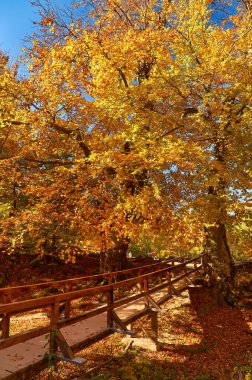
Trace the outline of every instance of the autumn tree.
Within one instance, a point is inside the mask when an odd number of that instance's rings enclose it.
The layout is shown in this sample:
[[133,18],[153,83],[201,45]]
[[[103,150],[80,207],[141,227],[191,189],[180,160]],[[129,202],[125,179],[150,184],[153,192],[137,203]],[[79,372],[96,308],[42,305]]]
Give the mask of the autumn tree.
[[[40,233],[38,226],[44,225],[51,244],[67,254],[81,243],[83,250],[100,249],[103,270],[121,269],[124,265],[129,242],[136,241],[143,232],[152,236],[165,232],[169,247],[174,248],[183,242],[188,248],[204,243],[207,256],[209,280],[224,295],[228,295],[232,278],[232,260],[227,241],[226,231],[241,219],[248,204],[250,167],[248,159],[251,97],[251,12],[245,3],[233,4],[232,13],[217,19],[215,2],[198,0],[150,1],[125,0],[121,1],[98,1],[89,4],[83,1],[74,4],[73,10],[67,13],[38,3],[41,16],[40,31],[32,37],[26,58],[30,77],[24,83],[24,99],[21,105],[27,121],[31,127],[25,137],[28,146],[20,156],[33,167],[25,192],[29,195],[30,205],[22,215],[29,231],[37,238]],[[43,236],[40,247],[42,253],[45,245]]]
[[11,238],[13,231],[13,226],[17,216],[19,209],[24,209],[27,205],[27,201],[25,196],[21,190],[25,181],[24,177],[26,172],[24,163],[20,159],[20,154],[27,148],[27,142],[26,138],[29,127],[26,121],[23,105],[24,99],[20,86],[20,82],[17,78],[17,65],[15,64],[12,66],[8,64],[8,57],[0,52],[0,200],[0,211],[1,219],[0,232],[1,230],[0,244],[1,252],[6,250],[13,252],[16,240]]

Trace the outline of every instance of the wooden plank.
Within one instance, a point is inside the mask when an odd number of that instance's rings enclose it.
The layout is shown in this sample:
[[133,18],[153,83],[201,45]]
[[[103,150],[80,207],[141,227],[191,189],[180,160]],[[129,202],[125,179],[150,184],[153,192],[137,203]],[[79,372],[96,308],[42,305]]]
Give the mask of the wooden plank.
[[5,369],[0,367],[0,379],[9,380],[11,376],[11,375],[10,371],[9,371]]
[[108,306],[106,305],[99,307],[96,309],[89,311],[86,312],[76,316],[74,316],[68,319],[69,320],[59,321],[58,324],[59,328],[65,327],[78,322],[81,321],[85,320],[93,316],[95,316],[107,311],[108,310]]
[[8,312],[12,314],[13,315],[24,311],[31,310],[44,306],[48,306],[54,303],[55,300],[55,296],[47,296],[49,297],[45,297],[38,299],[31,300],[21,301],[16,302],[7,304],[0,306],[0,314],[2,314]]
[[106,329],[94,335],[87,338],[81,342],[79,342],[73,345],[71,345],[71,348],[73,352],[77,352],[81,350],[86,347],[87,347],[91,344],[93,344],[108,336],[113,334],[113,333],[110,329]]
[[149,293],[145,292],[140,292],[142,293],[138,293],[134,295],[126,297],[116,301],[114,301],[113,307],[115,308],[126,304],[130,302],[134,301],[141,298],[147,294]]
[[46,359],[42,359],[37,362],[25,367],[25,368],[20,369],[17,371],[13,373],[9,371],[8,372],[9,374],[10,375],[3,378],[1,376],[1,379],[6,380],[29,380],[33,378],[35,373],[39,371],[41,371],[47,367],[47,361]]
[[30,339],[35,338],[44,334],[46,334],[50,332],[50,326],[48,325],[49,326],[45,326],[33,329],[26,332],[24,332],[16,334],[15,335],[1,341],[0,339],[0,350],[12,346],[16,344],[25,342],[25,341]]

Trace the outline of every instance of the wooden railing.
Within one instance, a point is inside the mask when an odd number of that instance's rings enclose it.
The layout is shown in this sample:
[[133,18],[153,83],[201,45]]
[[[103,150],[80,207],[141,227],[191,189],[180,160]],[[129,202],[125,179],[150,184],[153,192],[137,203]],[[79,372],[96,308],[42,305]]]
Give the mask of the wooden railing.
[[0,288],[0,303],[5,303],[2,298],[10,298],[11,295],[17,296],[21,294],[28,293],[48,288],[57,288],[58,290],[62,289],[65,290],[65,288],[70,287],[79,286],[85,282],[91,281],[93,282],[105,280],[111,277],[115,278],[121,276],[137,273],[141,273],[153,271],[156,267],[158,269],[164,265],[170,264],[173,266],[175,262],[183,261],[183,258],[174,258],[170,259],[140,267],[136,267],[124,270],[113,272],[94,275],[90,275],[74,278],[64,280],[52,281],[40,283],[31,284],[22,286],[18,286],[5,288]]
[[[114,309],[120,306],[125,305],[140,298],[144,297],[147,307],[154,302],[149,295],[161,289],[167,288],[167,295],[171,296],[173,285],[182,279],[200,270],[203,265],[203,255],[199,256],[176,265],[174,265],[176,258],[163,262],[141,267],[115,272],[98,275],[88,276],[67,280],[16,287],[0,289],[0,294],[2,298],[2,303],[0,307],[0,315],[2,318],[2,338],[0,341],[0,350],[36,337],[53,331],[81,320],[84,320],[96,315],[107,312],[107,326],[109,330],[113,327]],[[23,332],[10,336],[10,325],[11,317],[17,314],[49,307],[50,311],[49,317],[50,321],[48,325]],[[71,316],[71,302],[84,297],[91,297],[98,294],[106,295],[106,303],[94,309],[75,316]],[[58,289],[62,286],[66,292],[33,299],[29,299],[13,302],[9,302],[12,295],[53,286]],[[72,287],[80,284],[86,281],[104,280],[108,281],[106,285],[94,286],[78,290],[72,290]],[[115,296],[116,290],[121,289],[131,289],[135,287],[136,294],[128,294],[125,296]],[[65,314],[65,319],[60,320],[60,305],[64,302]],[[114,281],[122,275],[131,276],[135,274],[135,276],[124,280]],[[193,263],[193,268],[187,266]]]

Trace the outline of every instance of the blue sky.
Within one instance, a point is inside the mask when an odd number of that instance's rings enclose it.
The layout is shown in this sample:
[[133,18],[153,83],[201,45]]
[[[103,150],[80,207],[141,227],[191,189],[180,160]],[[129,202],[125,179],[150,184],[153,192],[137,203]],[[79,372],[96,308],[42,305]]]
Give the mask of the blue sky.
[[23,45],[22,39],[26,36],[32,33],[34,30],[33,20],[34,22],[38,16],[35,14],[35,10],[30,4],[29,0],[0,0],[0,49],[15,59],[20,52]]
[[[21,49],[24,44],[22,40],[27,36],[31,34],[35,31],[35,26],[32,22],[39,18],[36,13],[36,9],[32,6],[29,0],[0,0],[0,50],[1,50],[8,54],[11,58],[15,60],[20,53]],[[62,4],[65,2],[61,0],[53,0],[54,3]]]

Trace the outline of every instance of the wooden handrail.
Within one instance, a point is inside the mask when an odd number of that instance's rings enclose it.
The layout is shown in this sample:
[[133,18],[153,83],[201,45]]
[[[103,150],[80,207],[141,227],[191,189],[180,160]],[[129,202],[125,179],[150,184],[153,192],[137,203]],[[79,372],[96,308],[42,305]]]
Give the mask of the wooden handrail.
[[[148,279],[159,275],[167,273],[167,268],[156,271],[145,274],[132,278],[126,280],[120,281],[106,285],[99,286],[87,288],[88,289],[77,290],[65,293],[42,297],[40,298],[14,302],[4,304],[0,306],[0,314],[17,312],[18,313],[26,311],[31,309],[31,307],[37,308],[49,306],[57,301],[62,302],[96,294],[102,293],[115,288],[123,287],[136,284],[140,280]],[[199,257],[197,257],[184,262],[180,264],[169,267],[169,271],[172,273],[173,271],[184,267],[188,264],[198,260]]]
[[161,262],[133,268],[112,272],[105,273],[101,274],[84,276],[63,280],[54,281],[24,285],[19,286],[11,287],[0,288],[0,295],[7,294],[13,294],[21,292],[26,292],[34,290],[43,289],[51,287],[55,287],[55,288],[63,286],[77,284],[81,282],[92,280],[93,281],[109,278],[111,276],[115,277],[120,275],[132,273],[139,271],[141,269],[142,271],[147,269],[147,270],[158,266],[159,265],[165,265],[171,262],[178,261],[180,258],[173,258]]

